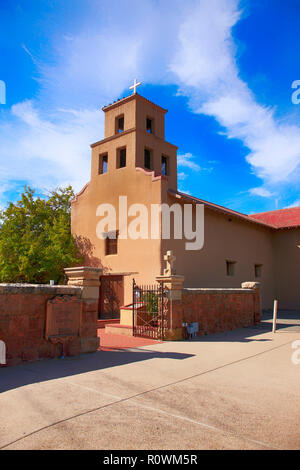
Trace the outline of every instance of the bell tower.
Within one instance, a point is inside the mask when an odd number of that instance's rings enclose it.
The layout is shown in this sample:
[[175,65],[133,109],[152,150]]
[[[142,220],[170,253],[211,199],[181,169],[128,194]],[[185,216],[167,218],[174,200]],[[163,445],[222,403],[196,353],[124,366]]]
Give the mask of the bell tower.
[[168,181],[168,188],[177,190],[177,147],[165,141],[165,118],[166,110],[138,94],[135,89],[139,85],[136,80],[132,88],[133,94],[101,108],[105,114],[105,122],[104,139],[91,145],[92,149],[92,159],[91,178],[94,179],[113,172],[131,172],[137,168],[143,169],[147,172],[153,172],[157,175],[163,175]]

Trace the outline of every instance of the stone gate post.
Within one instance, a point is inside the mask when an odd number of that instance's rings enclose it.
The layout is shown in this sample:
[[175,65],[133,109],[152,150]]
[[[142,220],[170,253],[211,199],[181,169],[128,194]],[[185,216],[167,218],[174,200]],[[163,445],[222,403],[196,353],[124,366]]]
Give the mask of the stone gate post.
[[252,289],[254,292],[254,323],[256,324],[260,323],[261,319],[262,308],[261,305],[261,283],[259,282],[243,282],[240,286],[244,289]]
[[80,352],[92,352],[97,350],[99,346],[99,339],[97,335],[98,306],[99,298],[100,277],[103,272],[103,268],[84,267],[65,268],[65,273],[68,278],[68,285],[78,286],[82,287],[82,304],[80,326],[81,348]]
[[184,276],[175,274],[174,263],[176,259],[172,251],[168,251],[164,258],[167,263],[167,267],[164,270],[164,274],[156,277],[156,281],[162,284],[166,291],[166,293],[169,303],[169,327],[164,336],[166,340],[177,340],[182,339],[182,326],[183,316],[181,300],[182,302],[182,292],[184,280]]

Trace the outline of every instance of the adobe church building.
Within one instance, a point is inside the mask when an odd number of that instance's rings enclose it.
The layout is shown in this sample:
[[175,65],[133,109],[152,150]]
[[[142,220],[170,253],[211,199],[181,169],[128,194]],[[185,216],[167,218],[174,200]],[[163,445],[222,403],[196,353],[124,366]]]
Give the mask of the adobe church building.
[[[300,207],[249,216],[221,206],[185,194],[177,190],[177,147],[165,140],[165,118],[166,110],[142,97],[134,90],[133,94],[103,108],[105,115],[105,139],[92,144],[91,179],[72,202],[71,217],[73,235],[82,237],[86,244],[86,265],[105,268],[101,279],[99,309],[100,318],[118,317],[119,307],[132,302],[132,279],[141,284],[154,284],[156,277],[162,274],[165,266],[164,254],[171,249],[176,257],[176,273],[185,277],[184,287],[237,288],[245,281],[261,282],[262,308],[272,308],[273,300],[278,298],[280,309],[300,309]],[[194,204],[204,204],[204,247],[200,250],[185,250],[186,239],[164,239],[160,236],[155,239],[123,239],[118,236],[121,227],[117,225],[117,239],[102,239],[97,236],[96,229],[100,219],[97,210],[100,204],[112,204],[116,209],[119,222],[119,196],[127,196],[127,205],[141,203],[150,209],[151,204]],[[115,298],[113,305],[107,298],[114,292]]]

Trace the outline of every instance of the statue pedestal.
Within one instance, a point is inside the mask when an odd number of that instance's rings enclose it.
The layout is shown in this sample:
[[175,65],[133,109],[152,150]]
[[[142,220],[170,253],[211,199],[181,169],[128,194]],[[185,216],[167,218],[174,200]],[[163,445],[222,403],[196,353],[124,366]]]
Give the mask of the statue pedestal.
[[179,300],[181,300],[182,296],[182,289],[184,280],[184,276],[178,275],[164,275],[162,276],[158,276],[156,277],[156,281],[162,284],[165,289],[166,287],[168,297],[169,299],[174,301]]
[[178,340],[182,339],[182,314],[179,308],[181,303],[182,295],[182,291],[184,280],[184,276],[172,274],[170,275],[164,275],[156,277],[156,281],[162,284],[165,290],[169,305],[169,327],[164,336],[166,340]]

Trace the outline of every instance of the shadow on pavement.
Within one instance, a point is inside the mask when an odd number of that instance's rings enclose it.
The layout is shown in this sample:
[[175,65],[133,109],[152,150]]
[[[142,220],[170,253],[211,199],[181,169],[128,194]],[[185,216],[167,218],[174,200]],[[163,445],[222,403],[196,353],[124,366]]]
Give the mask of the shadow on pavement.
[[[261,339],[257,338],[258,335],[272,332],[273,320],[273,311],[264,311],[262,315],[261,323],[253,326],[208,335],[195,337],[190,341],[201,342],[241,342],[245,343],[252,342],[267,342],[272,341],[272,339],[264,338]],[[278,333],[295,333],[299,332],[300,336],[300,312],[298,311],[279,310],[277,318],[276,331]]]
[[89,372],[137,362],[144,361],[156,358],[165,359],[183,360],[194,356],[194,354],[188,354],[172,352],[161,352],[149,350],[127,350],[105,351],[100,351],[93,353],[61,359],[54,359],[44,360],[32,363],[25,363],[20,365],[4,368],[0,368],[0,393],[13,389],[27,385]]
[[[260,339],[255,336],[267,333],[271,331],[268,325],[259,324],[259,325],[242,328],[206,335],[195,337],[189,340],[195,342],[237,342],[241,343],[258,342],[268,342],[273,339],[265,338]],[[252,338],[253,335],[256,338]]]
[[[278,310],[276,326],[276,331],[281,332],[292,332],[290,333],[299,332],[300,334],[300,312],[293,310]],[[273,311],[269,310],[263,312],[262,319],[262,325],[272,331],[273,315]]]
[[[183,360],[195,356],[195,354],[191,354],[171,352],[161,352],[148,349],[128,349],[105,351],[99,351],[94,353],[62,359],[43,360],[35,363],[26,363],[16,366],[4,368],[0,368],[0,393],[30,384],[71,376],[88,372],[114,367],[137,362],[145,361],[156,358],[161,359],[166,359]],[[261,324],[240,329],[196,337],[190,341],[195,342],[239,342],[243,343],[256,342],[267,342],[272,341],[272,338],[258,338],[260,334],[270,333],[272,330],[272,312],[268,311],[263,312]],[[300,311],[279,311],[278,316],[277,329],[278,333],[283,332],[289,332],[294,333],[299,331],[299,339],[300,337]]]

